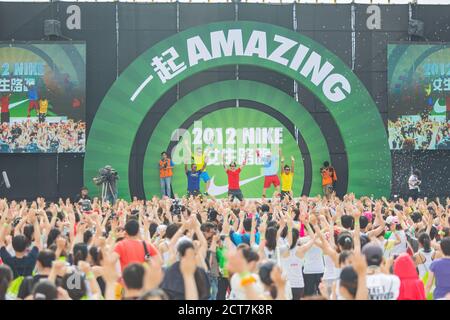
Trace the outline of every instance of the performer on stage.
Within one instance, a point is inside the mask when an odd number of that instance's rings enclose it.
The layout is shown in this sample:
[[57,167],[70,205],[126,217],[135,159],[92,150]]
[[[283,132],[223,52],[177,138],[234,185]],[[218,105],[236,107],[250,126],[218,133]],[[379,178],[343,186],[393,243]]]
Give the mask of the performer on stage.
[[[278,159],[279,159],[278,155],[274,155],[269,151],[263,159],[263,168],[264,182],[262,198],[266,198],[266,190],[271,187],[272,183],[274,185],[276,194],[279,195],[280,191],[280,181],[278,175]],[[281,155],[281,148],[280,153]]]
[[202,168],[198,170],[198,169],[195,163],[191,165],[191,170],[188,170],[188,166],[189,165],[185,164],[185,173],[186,171],[188,185],[187,186],[187,192],[188,196],[192,196],[197,197],[200,193],[200,183],[201,175],[204,171],[206,167],[206,161],[205,161]]
[[421,171],[417,169],[414,169],[412,173],[408,180],[409,190],[409,196],[413,198],[416,201],[420,194],[421,176]]
[[34,109],[37,116],[39,113],[39,106],[38,102],[39,98],[37,88],[36,89],[35,85],[31,85],[28,90],[28,94],[29,104],[27,116],[29,119],[31,110]]
[[294,198],[293,197],[293,193],[292,188],[294,173],[294,162],[295,160],[293,156],[291,158],[291,167],[287,166],[289,165],[284,165],[284,158],[282,155],[281,161],[281,165],[283,169],[281,173],[281,200],[283,200],[286,196],[290,199]]
[[48,101],[46,97],[41,97],[41,99],[39,101],[39,122],[41,123],[45,122],[46,116],[47,116],[48,106]]
[[322,183],[323,191],[324,195],[328,198],[330,198],[331,194],[335,191],[335,184],[337,180],[337,177],[335,169],[330,165],[328,161],[326,161],[322,164],[324,165],[320,170],[322,177]]
[[240,188],[240,173],[246,164],[247,158],[247,154],[240,168],[237,166],[236,162],[233,161],[227,169],[227,167],[224,160],[223,164],[224,168],[228,177],[228,195],[231,201],[233,201],[236,197],[239,201],[243,201],[243,196],[242,192]]
[[165,152],[165,151],[161,153],[161,159],[159,162],[160,177],[161,195],[162,197],[167,196],[167,197],[171,197],[171,179],[173,175],[173,173],[172,169],[174,165],[173,161],[168,157],[167,152]]

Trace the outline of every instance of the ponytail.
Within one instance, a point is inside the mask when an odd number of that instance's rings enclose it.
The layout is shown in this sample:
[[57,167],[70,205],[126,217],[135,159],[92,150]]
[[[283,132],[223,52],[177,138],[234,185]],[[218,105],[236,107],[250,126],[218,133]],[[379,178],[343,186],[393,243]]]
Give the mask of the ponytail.
[[431,251],[431,240],[430,236],[426,233],[422,233],[418,236],[418,240],[419,242],[422,246],[424,250],[424,252],[428,252],[427,253]]
[[272,298],[273,299],[275,300],[277,296],[278,293],[277,288],[273,282],[270,286],[270,290],[269,291]]

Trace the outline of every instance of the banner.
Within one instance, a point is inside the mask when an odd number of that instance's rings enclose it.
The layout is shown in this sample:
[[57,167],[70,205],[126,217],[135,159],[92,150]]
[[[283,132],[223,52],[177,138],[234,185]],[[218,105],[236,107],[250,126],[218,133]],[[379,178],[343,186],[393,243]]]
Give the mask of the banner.
[[85,152],[85,43],[0,43],[0,96],[1,102],[0,153],[61,153],[65,152],[80,153]]
[[[189,29],[163,40],[142,54],[123,72],[110,89],[100,106],[92,125],[87,146],[85,162],[85,181],[91,181],[101,167],[109,164],[119,172],[119,195],[126,198],[130,196],[129,191],[130,185],[137,182],[129,180],[130,159],[136,135],[146,115],[164,94],[179,83],[200,72],[226,65],[249,65],[271,70],[297,81],[318,98],[334,119],[344,142],[348,165],[348,191],[359,194],[390,195],[391,163],[385,128],[376,106],[366,89],[351,70],[338,58],[324,47],[305,36],[291,30],[268,24],[244,21],[234,21],[209,24]],[[316,141],[325,141],[321,127],[315,135],[317,124],[311,117],[300,118],[291,112],[305,109],[289,95],[274,98],[274,91],[263,88],[249,92],[249,84],[242,80],[234,82],[209,84],[184,96],[162,116],[160,123],[167,119],[183,123],[193,115],[191,105],[198,109],[226,100],[258,98],[258,103],[281,109],[281,113],[291,113],[289,119],[295,124],[300,134],[307,133],[312,137],[306,143],[311,154],[301,153],[304,159],[309,158],[310,166],[305,174],[308,178],[303,187],[311,196],[321,192],[320,165],[330,159],[329,146],[317,148]],[[157,158],[145,163],[143,170],[145,193],[147,197],[160,193],[156,164],[163,145],[170,146],[169,135],[153,128],[148,147]],[[168,112],[177,107],[178,113],[175,117],[168,117]],[[153,177],[148,180],[145,175],[152,170]],[[159,140],[158,144],[153,144],[153,139]]]
[[391,149],[416,150],[432,150],[439,149],[450,150],[450,44],[388,44],[388,73],[389,103],[388,116],[389,144]]

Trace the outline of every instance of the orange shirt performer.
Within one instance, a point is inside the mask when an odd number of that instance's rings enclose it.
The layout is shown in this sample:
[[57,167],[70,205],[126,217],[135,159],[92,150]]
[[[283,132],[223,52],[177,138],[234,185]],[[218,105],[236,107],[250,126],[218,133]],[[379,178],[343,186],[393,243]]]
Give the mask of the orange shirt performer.
[[326,197],[329,198],[334,191],[334,187],[337,180],[337,177],[335,169],[331,166],[330,165],[328,161],[326,161],[322,164],[325,165],[321,168],[322,182],[323,192]]
[[159,162],[160,177],[161,195],[162,197],[167,196],[167,197],[171,197],[171,180],[173,173],[172,169],[174,165],[173,161],[168,157],[167,152],[162,152],[161,155],[161,159]]

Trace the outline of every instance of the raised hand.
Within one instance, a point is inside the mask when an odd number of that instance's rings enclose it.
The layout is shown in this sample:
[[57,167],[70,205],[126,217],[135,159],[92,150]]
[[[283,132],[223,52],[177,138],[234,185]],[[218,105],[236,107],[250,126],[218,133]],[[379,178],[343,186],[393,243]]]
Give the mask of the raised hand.
[[195,272],[197,267],[196,263],[195,254],[194,250],[187,250],[184,256],[180,260],[180,270],[182,274],[184,277],[189,276],[193,276]]
[[284,290],[285,287],[287,282],[286,278],[282,275],[281,268],[278,266],[274,266],[270,274],[270,276],[271,278],[278,290]]
[[367,270],[367,263],[366,259],[364,255],[360,253],[354,253],[351,257],[351,263],[353,267],[353,268],[358,275],[365,275]]

